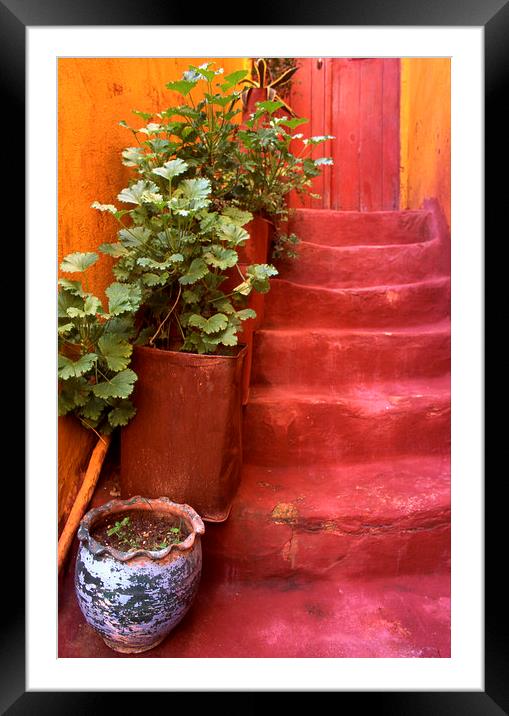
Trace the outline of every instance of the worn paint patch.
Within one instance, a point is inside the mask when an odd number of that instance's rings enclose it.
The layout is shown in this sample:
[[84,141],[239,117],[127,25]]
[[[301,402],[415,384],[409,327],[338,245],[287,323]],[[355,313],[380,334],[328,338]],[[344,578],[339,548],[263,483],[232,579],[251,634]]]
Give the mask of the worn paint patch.
[[290,524],[294,524],[298,521],[299,512],[296,506],[291,503],[278,503],[274,508],[271,515],[272,520],[276,523]]

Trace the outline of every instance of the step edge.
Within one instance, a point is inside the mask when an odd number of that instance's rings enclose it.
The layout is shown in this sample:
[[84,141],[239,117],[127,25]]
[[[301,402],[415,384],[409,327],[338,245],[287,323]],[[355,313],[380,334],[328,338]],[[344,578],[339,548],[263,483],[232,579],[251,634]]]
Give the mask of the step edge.
[[440,321],[429,323],[418,324],[417,326],[398,326],[393,329],[388,331],[378,327],[368,328],[348,328],[306,327],[306,331],[301,328],[288,328],[262,327],[256,330],[256,334],[268,335],[279,334],[290,336],[302,336],[302,334],[316,333],[327,338],[353,336],[399,336],[403,337],[410,336],[425,336],[450,335],[451,331],[451,322],[450,318],[445,318]]
[[293,289],[324,292],[331,294],[357,293],[364,292],[381,293],[390,290],[405,289],[422,287],[447,286],[451,284],[451,278],[447,275],[432,278],[414,282],[399,284],[385,284],[354,287],[339,287],[333,288],[326,286],[298,283],[282,278],[274,278],[272,281],[274,285],[286,285],[292,287]]
[[[437,234],[425,240],[417,242],[407,243],[381,244],[357,244],[339,245],[321,244],[310,241],[301,238],[296,248],[298,252],[298,248],[301,244],[322,250],[336,252],[343,252],[361,250],[372,250],[379,251],[387,249],[402,249],[420,247],[427,248],[432,244],[436,244],[436,248],[439,248],[440,242],[440,238]],[[294,260],[298,261],[298,257]]]

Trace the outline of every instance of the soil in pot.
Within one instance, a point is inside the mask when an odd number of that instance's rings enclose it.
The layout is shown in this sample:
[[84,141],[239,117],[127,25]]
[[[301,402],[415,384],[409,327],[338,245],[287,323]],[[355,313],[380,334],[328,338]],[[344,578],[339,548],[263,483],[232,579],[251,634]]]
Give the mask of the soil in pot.
[[189,533],[182,520],[159,514],[155,512],[134,510],[129,510],[116,515],[112,515],[107,519],[97,524],[92,531],[91,536],[102,545],[126,552],[142,549],[153,551],[164,549],[172,544],[177,544],[185,540]]

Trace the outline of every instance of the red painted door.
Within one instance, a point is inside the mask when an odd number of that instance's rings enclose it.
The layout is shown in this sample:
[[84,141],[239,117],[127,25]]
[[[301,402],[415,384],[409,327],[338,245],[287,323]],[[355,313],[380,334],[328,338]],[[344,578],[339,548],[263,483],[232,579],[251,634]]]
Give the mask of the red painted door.
[[297,130],[306,136],[333,135],[335,139],[315,148],[312,157],[332,156],[335,165],[323,167],[322,175],[315,180],[313,189],[322,198],[302,200],[295,196],[290,199],[290,206],[363,211],[399,209],[399,162],[400,140],[399,134],[400,70],[399,59],[300,58],[298,71],[293,78],[290,103],[297,115],[309,118],[310,122]]

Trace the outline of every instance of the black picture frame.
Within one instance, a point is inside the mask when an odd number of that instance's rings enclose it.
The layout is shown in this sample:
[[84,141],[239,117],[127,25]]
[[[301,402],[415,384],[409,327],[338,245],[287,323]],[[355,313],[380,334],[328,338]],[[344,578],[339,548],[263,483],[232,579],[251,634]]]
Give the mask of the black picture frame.
[[[505,0],[401,0],[383,4],[377,0],[358,0],[354,3],[333,5],[325,0],[314,0],[306,6],[286,1],[270,9],[271,14],[256,24],[294,26],[329,25],[354,26],[483,26],[485,33],[485,137],[492,140],[485,145],[485,232],[504,226],[501,215],[505,205],[505,182],[494,180],[495,157],[500,167],[508,156],[503,108],[509,70],[509,1]],[[485,530],[485,691],[416,692],[338,692],[334,697],[339,708],[344,707],[346,698],[355,697],[357,707],[364,707],[372,713],[398,715],[443,714],[493,716],[509,712],[509,687],[505,613],[497,597],[503,589],[495,563],[504,542],[504,502],[494,495],[497,485],[485,490],[485,506],[490,508]],[[18,136],[25,111],[25,40],[27,27],[104,25],[121,26],[186,26],[189,15],[184,4],[163,3],[156,0],[109,0],[105,3],[94,0],[0,0],[0,82],[5,120],[16,117]],[[7,556],[4,586],[16,584],[16,592],[10,594],[2,609],[3,628],[0,643],[0,713],[17,714],[87,714],[110,703],[114,694],[86,692],[25,692],[25,612],[23,599],[24,567],[21,557],[23,552],[19,544]],[[24,181],[24,165],[21,142],[5,141],[3,145],[5,165],[10,167],[9,177],[19,172],[19,187]],[[242,692],[235,692],[228,701],[227,713],[250,713],[259,710],[262,693],[252,693],[248,700]],[[260,9],[248,4],[226,14],[239,26],[254,25],[253,19],[261,20]],[[218,11],[216,4],[208,8],[202,5],[199,12],[202,27],[217,25]],[[19,506],[24,503],[24,481],[11,479],[7,490]],[[138,702],[138,695],[130,692],[129,699],[133,710]],[[204,694],[209,706],[215,702],[214,694]]]

